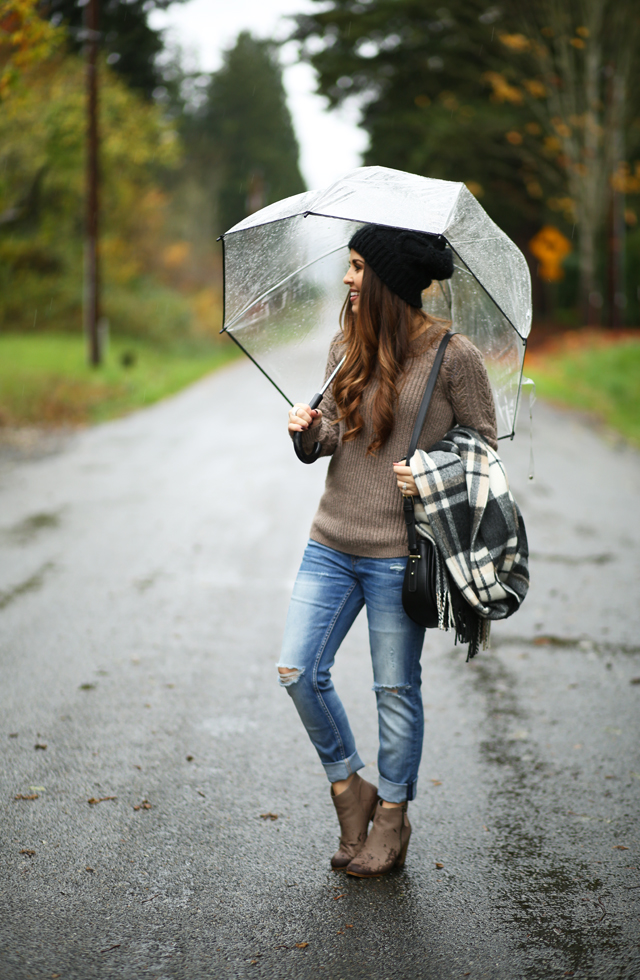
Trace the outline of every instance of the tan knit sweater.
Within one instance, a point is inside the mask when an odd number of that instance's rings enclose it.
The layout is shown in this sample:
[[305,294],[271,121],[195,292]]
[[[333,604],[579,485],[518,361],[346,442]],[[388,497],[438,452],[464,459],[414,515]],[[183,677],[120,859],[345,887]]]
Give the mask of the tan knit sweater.
[[[397,557],[407,554],[407,537],[402,508],[402,499],[391,464],[404,460],[428,377],[443,330],[432,328],[414,342],[414,355],[408,359],[399,386],[399,396],[394,427],[388,440],[375,456],[367,455],[366,450],[373,438],[369,406],[377,384],[373,379],[365,392],[361,409],[365,426],[355,440],[343,443],[344,423],[333,424],[337,411],[332,391],[328,390],[321,405],[323,416],[321,424],[303,434],[303,447],[309,452],[315,440],[322,442],[322,455],[332,455],[322,497],[310,531],[313,540],[339,551],[357,556],[378,558]],[[473,426],[495,449],[497,432],[493,397],[481,354],[465,336],[456,334],[447,347],[418,447],[425,450],[442,438],[454,424]],[[336,335],[330,348],[325,378],[333,371],[342,355],[340,335]]]

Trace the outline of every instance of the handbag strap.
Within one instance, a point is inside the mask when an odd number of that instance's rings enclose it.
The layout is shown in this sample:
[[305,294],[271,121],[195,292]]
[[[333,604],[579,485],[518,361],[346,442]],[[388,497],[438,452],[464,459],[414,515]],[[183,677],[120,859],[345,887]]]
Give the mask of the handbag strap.
[[419,408],[406,459],[406,465],[410,465],[410,460],[416,451],[417,445],[426,417],[444,355],[448,344],[454,335],[453,331],[447,331],[440,342],[428,380],[421,404]]
[[[428,379],[426,387],[413,430],[406,459],[406,465],[410,465],[410,460],[416,451],[417,445],[427,414],[442,362],[448,343],[454,335],[454,331],[447,331],[441,339]],[[409,552],[417,555],[417,538],[415,524],[414,502],[412,496],[405,496],[403,504],[404,517],[407,529]]]

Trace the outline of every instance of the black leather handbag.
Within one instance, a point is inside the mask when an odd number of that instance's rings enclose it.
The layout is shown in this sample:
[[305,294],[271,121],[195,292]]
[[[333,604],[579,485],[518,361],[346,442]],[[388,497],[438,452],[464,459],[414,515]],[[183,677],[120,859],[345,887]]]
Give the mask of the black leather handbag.
[[[403,582],[402,601],[405,612],[417,624],[426,628],[437,628],[439,619],[436,584],[437,574],[435,546],[432,541],[418,534],[416,528],[413,496],[405,496],[403,506],[408,539],[409,555]],[[462,596],[445,568],[456,632],[456,640],[462,643],[472,643],[478,632],[478,617]],[[453,335],[453,331],[448,331],[441,340],[427,383],[412,435],[406,460],[408,466],[416,450],[419,437],[423,427],[446,348]]]

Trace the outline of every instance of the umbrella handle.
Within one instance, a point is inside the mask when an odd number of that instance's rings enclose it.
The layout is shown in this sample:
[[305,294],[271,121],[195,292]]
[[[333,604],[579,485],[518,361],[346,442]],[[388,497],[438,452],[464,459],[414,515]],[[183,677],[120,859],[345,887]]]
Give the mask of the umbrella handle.
[[[300,461],[306,464],[314,463],[319,457],[322,449],[322,444],[317,441],[314,444],[311,453],[306,453],[302,447],[302,432],[296,432],[293,437],[294,449],[297,456]],[[323,399],[323,392],[315,394],[308,405],[312,409],[316,409]]]

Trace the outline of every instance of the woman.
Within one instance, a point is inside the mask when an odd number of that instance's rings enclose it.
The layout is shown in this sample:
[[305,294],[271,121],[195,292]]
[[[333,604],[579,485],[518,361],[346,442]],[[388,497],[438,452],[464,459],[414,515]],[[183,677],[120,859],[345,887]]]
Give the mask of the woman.
[[[300,402],[289,411],[289,434],[301,433],[306,452],[319,440],[323,455],[332,455],[325,486],[293,592],[278,668],[281,682],[291,697],[328,776],[341,830],[340,847],[331,860],[332,867],[360,877],[378,876],[404,864],[411,831],[406,804],[415,797],[423,737],[420,658],[425,632],[404,613],[401,594],[408,551],[400,494],[418,494],[410,469],[403,461],[439,342],[449,325],[422,312],[421,292],[435,279],[449,278],[453,272],[452,254],[440,237],[366,224],[349,241],[350,263],[344,282],[350,290],[340,318],[342,329],[331,344],[325,378],[346,358],[319,412]],[[447,348],[418,447],[427,450],[456,424],[474,427],[493,448],[497,446],[493,397],[480,352],[465,338],[456,334]],[[337,650],[362,606],[366,606],[379,722],[378,789],[357,774],[363,765],[344,709],[330,677]]]

